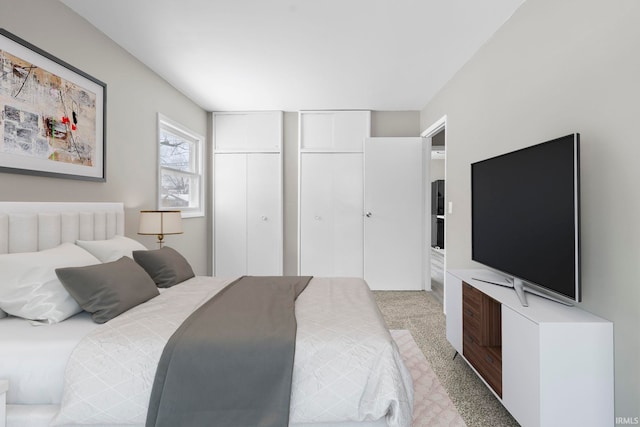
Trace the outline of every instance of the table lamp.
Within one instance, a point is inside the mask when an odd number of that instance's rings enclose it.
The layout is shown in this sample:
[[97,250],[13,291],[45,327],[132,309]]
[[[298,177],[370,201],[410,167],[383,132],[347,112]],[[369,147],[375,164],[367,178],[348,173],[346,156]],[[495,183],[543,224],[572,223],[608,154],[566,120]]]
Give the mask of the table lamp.
[[157,235],[159,247],[162,248],[164,241],[164,236],[172,234],[183,234],[181,215],[181,211],[151,210],[142,210],[140,213],[138,234],[143,235]]

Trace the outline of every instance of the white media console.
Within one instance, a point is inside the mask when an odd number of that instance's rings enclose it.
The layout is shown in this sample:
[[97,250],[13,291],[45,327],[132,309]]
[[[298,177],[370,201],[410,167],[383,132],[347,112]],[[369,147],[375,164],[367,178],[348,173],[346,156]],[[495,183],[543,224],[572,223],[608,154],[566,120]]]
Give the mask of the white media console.
[[[494,273],[484,270],[451,270],[446,273],[445,288],[446,330],[447,339],[501,401],[505,407],[523,427],[568,426],[595,427],[612,426],[614,422],[614,390],[613,323],[578,308],[566,306],[531,294],[527,295],[529,306],[524,308],[513,289],[483,282],[473,278],[490,279]],[[501,280],[495,274],[493,280]]]

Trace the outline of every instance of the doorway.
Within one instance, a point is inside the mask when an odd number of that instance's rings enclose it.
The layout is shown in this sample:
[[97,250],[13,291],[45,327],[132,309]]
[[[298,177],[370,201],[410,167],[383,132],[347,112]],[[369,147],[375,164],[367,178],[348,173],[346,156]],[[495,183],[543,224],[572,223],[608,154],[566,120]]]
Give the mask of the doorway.
[[431,256],[425,261],[429,268],[428,276],[431,280],[431,289],[435,297],[444,305],[444,282],[446,267],[446,216],[448,209],[446,186],[446,116],[443,116],[420,135],[430,141],[431,150],[430,157],[430,174],[426,183],[426,188],[430,189],[430,209],[426,212],[427,216],[425,220],[431,222],[431,235],[427,242],[426,252]]

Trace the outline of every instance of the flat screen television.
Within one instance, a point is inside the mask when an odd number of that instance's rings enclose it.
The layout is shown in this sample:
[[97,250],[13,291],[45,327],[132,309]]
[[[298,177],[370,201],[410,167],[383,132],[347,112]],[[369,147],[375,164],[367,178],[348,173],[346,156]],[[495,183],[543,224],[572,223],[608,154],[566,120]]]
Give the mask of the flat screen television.
[[527,305],[524,291],[559,296],[559,302],[581,301],[580,259],[579,170],[579,134],[576,133],[471,164],[472,194],[472,259],[490,268],[506,274],[513,280],[509,283],[516,289],[523,305]]

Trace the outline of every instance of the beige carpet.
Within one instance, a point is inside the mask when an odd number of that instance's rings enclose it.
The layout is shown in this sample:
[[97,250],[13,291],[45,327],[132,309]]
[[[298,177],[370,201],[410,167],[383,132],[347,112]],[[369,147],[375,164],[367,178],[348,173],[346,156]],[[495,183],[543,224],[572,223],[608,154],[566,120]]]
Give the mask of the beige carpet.
[[446,338],[445,329],[445,319],[440,302],[433,298],[431,292],[419,291],[375,291],[374,295],[389,329],[401,330],[409,330],[412,336],[468,427],[520,427],[489,389],[460,356],[452,359],[455,351]]
[[391,330],[391,334],[399,347],[401,355],[412,376],[414,387],[414,394],[413,427],[461,427],[466,425],[434,372],[408,330]]

